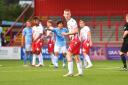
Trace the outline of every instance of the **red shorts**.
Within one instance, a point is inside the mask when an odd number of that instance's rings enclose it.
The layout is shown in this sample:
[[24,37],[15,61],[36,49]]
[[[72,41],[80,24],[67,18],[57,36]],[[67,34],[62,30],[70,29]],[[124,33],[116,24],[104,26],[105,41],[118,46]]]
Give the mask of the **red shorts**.
[[79,55],[80,51],[81,42],[80,42],[79,38],[75,38],[70,42],[69,46],[68,51],[74,54],[75,55]]
[[41,49],[43,45],[43,42],[41,40],[37,42],[33,42],[32,45],[32,52],[35,54],[39,55],[41,53]]
[[48,43],[48,51],[49,53],[54,52],[54,40],[49,40]]
[[40,46],[43,47],[44,41],[42,39],[40,42]]
[[89,53],[90,47],[89,41],[83,41],[82,44],[82,52],[85,53]]

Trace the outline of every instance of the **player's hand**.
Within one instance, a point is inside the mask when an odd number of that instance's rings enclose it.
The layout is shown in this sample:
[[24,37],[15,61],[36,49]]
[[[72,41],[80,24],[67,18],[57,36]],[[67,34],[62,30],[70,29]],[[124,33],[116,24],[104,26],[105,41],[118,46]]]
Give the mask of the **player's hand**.
[[33,39],[33,42],[35,42],[39,39]]
[[93,44],[92,43],[92,42],[89,43],[90,45],[91,48]]
[[62,35],[64,35],[65,36],[69,34],[65,33],[62,33]]

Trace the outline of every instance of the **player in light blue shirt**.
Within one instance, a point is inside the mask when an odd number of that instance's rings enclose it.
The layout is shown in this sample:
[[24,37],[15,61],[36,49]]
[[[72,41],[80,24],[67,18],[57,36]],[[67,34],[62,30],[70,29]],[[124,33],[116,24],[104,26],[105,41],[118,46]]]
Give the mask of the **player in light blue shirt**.
[[[62,33],[67,33],[68,31],[69,30],[63,27],[63,22],[62,21],[58,21],[57,24],[57,28],[49,29],[50,30],[53,32],[54,32],[55,36],[55,43],[54,50],[55,56],[54,61],[55,59],[54,66],[57,67],[58,67],[58,54],[61,53],[65,56],[66,54],[67,49],[66,48],[66,38],[63,34],[62,36]],[[65,66],[65,63],[63,63],[63,66]]]
[[65,36],[62,35],[63,32],[67,32],[69,31],[65,28],[60,28],[62,29],[56,28],[55,28],[51,31],[54,32],[56,41],[55,42],[55,46],[65,46],[66,44],[66,40]]
[[32,32],[31,23],[30,22],[26,22],[26,27],[23,29],[22,34],[22,47],[25,47],[25,56],[23,57],[24,61],[25,66],[26,65],[27,57],[30,61],[30,65],[31,64],[32,58],[31,50],[32,44]]

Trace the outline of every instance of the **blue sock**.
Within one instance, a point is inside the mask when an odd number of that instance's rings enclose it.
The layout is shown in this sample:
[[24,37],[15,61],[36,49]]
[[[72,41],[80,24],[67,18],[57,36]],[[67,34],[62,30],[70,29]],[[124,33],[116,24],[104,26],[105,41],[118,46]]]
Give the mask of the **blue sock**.
[[66,64],[66,59],[67,58],[63,57],[63,64]]
[[31,65],[32,63],[32,54],[30,53],[29,52],[28,56],[30,63]]
[[63,59],[63,64],[66,64],[66,58],[62,53]]

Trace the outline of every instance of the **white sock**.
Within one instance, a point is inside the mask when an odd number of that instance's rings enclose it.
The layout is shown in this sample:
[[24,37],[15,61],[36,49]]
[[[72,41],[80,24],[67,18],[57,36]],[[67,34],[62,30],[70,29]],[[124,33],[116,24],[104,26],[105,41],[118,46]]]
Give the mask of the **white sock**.
[[88,64],[88,65],[92,65],[92,63],[89,56],[87,54],[85,58]]
[[83,63],[79,62],[77,64],[78,73],[81,74],[83,74],[82,68],[82,64]]
[[32,63],[32,65],[35,65],[36,63],[36,56],[37,55],[33,54]]
[[58,66],[58,57],[56,56],[54,56],[54,64],[57,68]]
[[86,67],[87,66],[87,62],[84,56],[83,60],[84,62],[84,66]]
[[39,63],[41,65],[43,65],[43,57],[41,53],[38,55]]
[[49,55],[51,56],[51,61],[54,66],[54,54]]
[[68,63],[68,68],[69,74],[73,74],[73,61],[69,62]]

